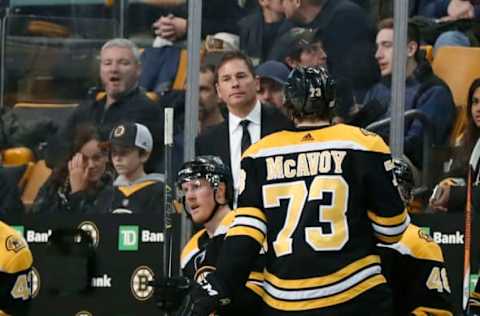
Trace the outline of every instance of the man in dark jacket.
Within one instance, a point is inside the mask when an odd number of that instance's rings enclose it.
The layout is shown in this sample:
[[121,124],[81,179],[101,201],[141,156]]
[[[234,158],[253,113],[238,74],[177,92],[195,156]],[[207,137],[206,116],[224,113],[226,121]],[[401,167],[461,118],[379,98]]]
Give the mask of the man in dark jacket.
[[238,192],[238,186],[240,182],[240,163],[241,155],[247,147],[263,137],[277,131],[291,128],[293,124],[278,110],[270,105],[262,104],[257,98],[256,93],[258,86],[253,66],[249,58],[240,52],[229,52],[224,55],[217,68],[216,75],[216,88],[221,99],[226,103],[229,113],[225,121],[208,129],[199,136],[196,141],[196,155],[215,155],[220,157],[231,170],[234,182],[235,192]]
[[[405,110],[417,109],[427,116],[433,127],[433,145],[446,145],[455,117],[455,106],[451,92],[446,84],[433,74],[431,67],[419,54],[418,34],[413,27],[409,28],[407,51],[407,74],[405,102]],[[390,105],[391,97],[391,78],[393,63],[393,19],[386,19],[379,23],[377,38],[377,49],[376,56],[382,75],[382,81],[373,86],[368,92],[363,103],[367,105],[372,103],[374,99],[383,106],[385,112],[376,119],[390,117],[391,111]],[[404,146],[406,156],[411,159],[415,166],[422,168],[422,147],[425,127],[417,120],[406,122],[405,129],[405,141]],[[388,139],[389,127],[377,132]]]
[[[375,34],[373,26],[369,20],[366,12],[356,4],[348,0],[283,0],[285,17],[297,26],[316,30],[316,36],[321,39],[328,58],[328,69],[336,81],[344,80],[348,81],[347,85],[352,87],[357,100],[361,100],[364,94],[372,84],[378,81],[379,77],[378,68],[374,58],[374,38]],[[352,104],[346,101],[352,98],[341,95],[338,96],[346,102],[339,102],[336,107],[337,116],[347,119]]]
[[79,105],[67,120],[65,125],[56,136],[57,142],[49,142],[49,152],[55,156],[49,155],[48,160],[49,165],[53,165],[63,158],[63,154],[67,148],[58,148],[58,144],[69,144],[77,127],[86,123],[92,123],[97,126],[106,140],[111,129],[116,125],[123,122],[136,122],[146,125],[152,132],[154,136],[155,150],[146,166],[148,171],[162,171],[162,164],[163,118],[163,112],[160,106],[151,101],[143,90],[137,86],[141,70],[140,57],[140,52],[134,43],[126,39],[114,39],[107,42],[101,49],[100,76],[106,93],[102,97],[97,95],[95,99]]
[[240,49],[251,58],[254,64],[258,64],[266,61],[272,49],[272,45],[278,36],[283,34],[291,28],[291,23],[284,23],[284,18],[282,0],[258,0],[259,7],[251,14],[245,17],[239,21]]

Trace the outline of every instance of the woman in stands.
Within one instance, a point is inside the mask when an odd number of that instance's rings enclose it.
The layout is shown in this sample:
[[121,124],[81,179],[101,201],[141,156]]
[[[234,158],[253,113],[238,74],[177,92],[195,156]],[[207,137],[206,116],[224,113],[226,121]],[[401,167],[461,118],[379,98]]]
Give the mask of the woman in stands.
[[101,195],[108,194],[107,188],[111,184],[113,177],[111,173],[107,170],[108,156],[108,152],[105,146],[102,142],[97,130],[92,125],[86,125],[78,128],[75,134],[72,149],[68,158],[61,166],[53,170],[52,174],[45,184],[41,188],[33,206],[32,212],[37,214],[60,213],[90,213],[97,212],[96,207],[96,203]]
[[[440,182],[436,187],[430,199],[430,206],[433,210],[440,211],[463,211],[465,207],[466,193],[465,189],[471,153],[480,135],[480,78],[476,78],[470,86],[468,94],[466,114],[467,119],[466,126],[463,133],[456,142],[452,158],[449,162],[449,169],[446,175],[447,177]],[[474,194],[478,191],[478,180],[479,172],[472,181],[475,187]],[[474,207],[476,207],[475,203],[478,199],[474,198]]]

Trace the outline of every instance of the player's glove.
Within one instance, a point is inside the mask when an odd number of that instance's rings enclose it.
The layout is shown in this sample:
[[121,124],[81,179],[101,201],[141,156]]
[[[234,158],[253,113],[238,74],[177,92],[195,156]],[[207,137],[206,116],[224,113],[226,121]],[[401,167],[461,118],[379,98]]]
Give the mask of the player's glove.
[[217,279],[215,278],[214,274],[208,274],[206,278],[192,286],[190,306],[187,307],[186,315],[193,316],[208,316],[219,307],[230,304],[231,300],[227,294],[226,290],[222,283]]
[[471,296],[468,303],[468,307],[467,316],[480,316],[480,299],[472,297]]
[[185,298],[188,294],[191,288],[193,281],[185,277],[179,277],[163,278],[157,281],[150,282],[155,289],[154,295],[155,295],[156,306],[160,309],[165,312],[172,312],[178,310]]

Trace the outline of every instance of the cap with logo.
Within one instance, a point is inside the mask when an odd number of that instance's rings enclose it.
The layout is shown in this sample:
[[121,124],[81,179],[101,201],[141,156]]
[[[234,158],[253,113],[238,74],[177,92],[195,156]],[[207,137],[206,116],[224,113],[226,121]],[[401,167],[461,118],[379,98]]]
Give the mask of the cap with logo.
[[134,147],[148,151],[152,151],[153,145],[153,139],[151,134],[147,127],[141,124],[137,123],[124,123],[115,127],[111,132],[109,139],[110,145],[114,146],[129,147]]

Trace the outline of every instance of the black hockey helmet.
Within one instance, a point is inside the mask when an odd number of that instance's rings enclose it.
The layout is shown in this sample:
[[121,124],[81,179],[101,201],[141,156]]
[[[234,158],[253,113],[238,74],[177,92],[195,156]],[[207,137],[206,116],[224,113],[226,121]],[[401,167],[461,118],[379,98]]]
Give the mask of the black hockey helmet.
[[292,70],[289,75],[285,91],[287,104],[291,106],[295,112],[306,115],[313,114],[329,114],[335,105],[335,83],[328,73],[327,70],[321,67],[316,68],[312,67],[300,67]]
[[229,170],[219,156],[206,155],[204,156],[198,156],[193,160],[185,162],[177,174],[177,178],[176,182],[177,192],[183,192],[181,187],[182,183],[199,179],[204,178],[208,181],[213,189],[216,190],[222,181],[226,186],[226,195],[227,203],[231,203],[233,200],[233,181]]
[[413,196],[412,192],[415,187],[415,181],[412,169],[408,162],[402,159],[393,159],[394,166],[393,171],[397,183],[400,196],[405,204],[411,202]]

